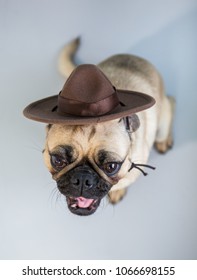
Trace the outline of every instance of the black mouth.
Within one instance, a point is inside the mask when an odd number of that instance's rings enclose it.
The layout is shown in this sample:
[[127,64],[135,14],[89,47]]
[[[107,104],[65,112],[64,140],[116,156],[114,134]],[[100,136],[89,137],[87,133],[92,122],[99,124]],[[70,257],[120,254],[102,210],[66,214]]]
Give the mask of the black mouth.
[[82,216],[85,216],[93,214],[97,209],[99,205],[101,200],[100,198],[94,199],[86,198],[82,197],[78,197],[66,196],[66,198],[69,210],[74,214]]

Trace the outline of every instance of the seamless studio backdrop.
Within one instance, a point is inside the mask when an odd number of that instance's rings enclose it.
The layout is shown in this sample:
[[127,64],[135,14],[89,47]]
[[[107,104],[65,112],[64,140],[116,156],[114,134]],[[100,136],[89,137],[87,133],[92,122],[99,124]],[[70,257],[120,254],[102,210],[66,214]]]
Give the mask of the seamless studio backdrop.
[[[11,0],[0,0],[0,97],[1,147],[0,174],[0,259],[197,259],[197,179],[196,171],[197,161],[197,112],[196,108],[197,100],[197,57],[196,53],[197,47],[197,0],[137,0],[109,1],[83,0],[45,0],[41,1]],[[45,125],[25,119],[22,114],[23,108],[31,102],[58,93],[66,80],[57,72],[57,61],[59,52],[64,45],[76,36],[81,36],[81,45],[76,58],[78,63],[97,63],[109,56],[118,53],[132,53],[150,60],[159,70],[165,81],[167,93],[176,98],[176,113],[174,125],[174,148],[165,155],[159,155],[153,149],[148,163],[157,167],[156,171],[149,171],[149,176],[140,178],[129,190],[124,200],[116,206],[109,205],[106,200],[102,202],[100,208],[94,215],[87,217],[78,217],[68,211],[63,198],[58,194],[55,184],[43,163],[42,156],[45,134]]]

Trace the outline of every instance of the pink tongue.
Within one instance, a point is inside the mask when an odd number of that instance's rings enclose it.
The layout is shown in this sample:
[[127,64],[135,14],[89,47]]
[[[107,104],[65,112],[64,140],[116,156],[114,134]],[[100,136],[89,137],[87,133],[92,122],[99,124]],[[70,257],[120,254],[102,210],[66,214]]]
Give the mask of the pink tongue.
[[89,199],[82,197],[78,197],[77,199],[76,197],[78,207],[83,208],[87,208],[91,205],[94,200],[95,199]]

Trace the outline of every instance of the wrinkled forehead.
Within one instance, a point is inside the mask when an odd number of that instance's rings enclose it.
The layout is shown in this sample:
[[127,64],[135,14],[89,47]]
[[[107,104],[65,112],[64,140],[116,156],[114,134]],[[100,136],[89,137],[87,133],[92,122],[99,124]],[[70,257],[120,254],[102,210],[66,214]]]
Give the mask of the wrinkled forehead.
[[89,153],[97,152],[101,150],[106,150],[112,153],[115,153],[124,158],[128,150],[129,143],[129,139],[123,124],[116,120],[117,121],[112,121],[101,123],[94,125],[79,125],[81,126],[73,125],[52,125],[49,129],[47,135],[47,145],[49,150],[52,151],[59,146],[68,145],[73,147],[82,153],[84,156]]

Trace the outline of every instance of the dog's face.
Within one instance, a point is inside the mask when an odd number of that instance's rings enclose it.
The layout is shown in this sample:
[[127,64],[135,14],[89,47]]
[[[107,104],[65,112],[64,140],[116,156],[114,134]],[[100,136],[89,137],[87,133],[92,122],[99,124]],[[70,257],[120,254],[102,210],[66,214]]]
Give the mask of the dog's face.
[[[99,205],[102,198],[107,195],[111,188],[116,184],[124,177],[128,170],[130,165],[129,152],[131,145],[131,140],[125,125],[125,119],[120,119],[94,125],[84,125],[80,126],[72,125],[60,125],[56,124],[47,126],[47,132],[46,143],[44,153],[44,160],[46,165],[56,182],[59,190],[66,198],[69,210],[73,213],[79,215],[89,215],[95,212]],[[129,119],[130,130],[133,131],[137,129],[139,125],[139,120],[135,114]]]

